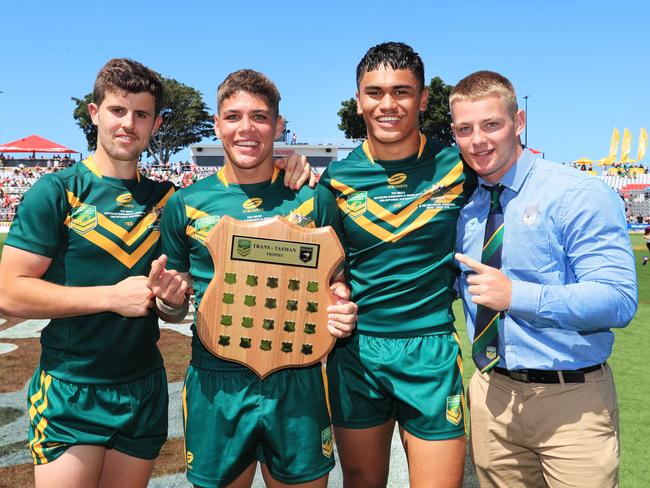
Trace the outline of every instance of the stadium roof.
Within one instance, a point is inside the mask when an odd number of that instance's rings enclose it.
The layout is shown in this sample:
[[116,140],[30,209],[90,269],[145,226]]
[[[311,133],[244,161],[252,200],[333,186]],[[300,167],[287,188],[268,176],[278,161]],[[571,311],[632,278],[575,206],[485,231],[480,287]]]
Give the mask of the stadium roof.
[[49,153],[78,153],[78,151],[73,150],[55,142],[48,140],[37,135],[30,135],[30,136],[1,145],[0,146],[0,153],[8,152],[13,153],[34,153],[38,152]]

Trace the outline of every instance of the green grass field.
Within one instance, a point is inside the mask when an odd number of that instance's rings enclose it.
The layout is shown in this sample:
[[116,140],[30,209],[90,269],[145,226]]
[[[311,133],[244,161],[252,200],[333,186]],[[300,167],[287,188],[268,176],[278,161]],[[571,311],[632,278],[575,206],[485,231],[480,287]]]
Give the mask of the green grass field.
[[[621,463],[620,486],[628,488],[646,488],[650,479],[650,467],[647,462],[650,436],[650,414],[647,406],[648,392],[650,392],[650,371],[645,360],[649,357],[650,331],[650,265],[642,266],[642,256],[648,254],[642,235],[636,234],[631,236],[632,244],[634,248],[639,288],[639,306],[635,318],[627,328],[616,331],[616,339],[613,353],[609,361],[615,373],[619,402],[621,438]],[[464,375],[467,383],[475,370],[471,359],[471,351],[465,330],[461,304],[457,301],[454,308],[457,319],[457,327],[462,341],[464,361]],[[1,247],[6,236],[0,233],[0,256],[2,251]]]
[[[631,239],[635,254],[639,293],[639,304],[637,313],[630,326],[615,331],[616,337],[612,356],[609,361],[615,375],[620,414],[621,453],[620,486],[627,488],[647,488],[650,477],[650,467],[647,462],[650,445],[650,414],[647,405],[650,389],[650,375],[648,365],[650,337],[650,265],[642,266],[642,255],[649,255],[643,237],[639,234],[632,234]],[[454,312],[457,319],[457,328],[462,341],[465,385],[468,384],[475,368],[471,358],[471,349],[464,326],[464,320],[460,301],[455,301]]]

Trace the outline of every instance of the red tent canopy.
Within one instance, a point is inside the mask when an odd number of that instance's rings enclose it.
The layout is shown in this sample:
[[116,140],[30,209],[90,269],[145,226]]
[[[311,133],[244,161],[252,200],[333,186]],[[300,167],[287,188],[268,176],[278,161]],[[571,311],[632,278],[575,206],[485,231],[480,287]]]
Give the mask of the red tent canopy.
[[38,152],[49,153],[65,153],[69,154],[78,152],[55,142],[43,138],[37,135],[30,135],[30,136],[1,145],[0,146],[0,153],[34,153]]

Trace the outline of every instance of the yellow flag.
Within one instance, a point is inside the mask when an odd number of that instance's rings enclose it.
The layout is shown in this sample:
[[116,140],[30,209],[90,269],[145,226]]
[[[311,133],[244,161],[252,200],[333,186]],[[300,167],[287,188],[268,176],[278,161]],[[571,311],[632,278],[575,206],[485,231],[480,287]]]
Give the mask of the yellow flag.
[[626,127],[624,130],[621,148],[621,156],[620,163],[630,163],[634,161],[629,158],[629,156],[631,150],[632,138],[632,134]]
[[640,133],[638,145],[638,153],[637,160],[638,162],[642,161],[646,154],[648,138],[648,134],[645,128],[641,128]]
[[610,146],[609,154],[607,157],[603,158],[598,161],[599,165],[610,165],[616,161],[616,155],[618,150],[618,146],[620,141],[620,134],[617,128],[614,128],[611,139]]

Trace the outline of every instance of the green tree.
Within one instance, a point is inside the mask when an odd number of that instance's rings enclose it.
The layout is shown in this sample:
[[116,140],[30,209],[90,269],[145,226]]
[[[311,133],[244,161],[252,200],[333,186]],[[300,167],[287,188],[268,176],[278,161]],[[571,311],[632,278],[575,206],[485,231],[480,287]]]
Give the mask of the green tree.
[[455,144],[455,142],[451,128],[451,119],[448,102],[449,96],[453,87],[445,83],[439,76],[432,78],[430,84],[428,85],[429,93],[427,108],[420,116],[420,131],[428,137],[434,137],[444,144],[450,146]]
[[362,116],[357,113],[357,106],[355,98],[351,98],[341,102],[341,108],[338,112],[341,121],[338,125],[338,128],[345,133],[345,137],[349,139],[362,139],[366,137],[366,130],[364,121]]
[[[444,83],[442,78],[435,76],[427,87],[430,91],[426,110],[420,116],[420,131],[429,137],[435,137],[447,146],[455,143],[450,125],[451,121],[448,105],[448,99],[452,86]],[[356,101],[353,97],[341,102],[342,107],[338,113],[340,121],[337,127],[345,133],[346,138],[355,139],[361,139],[366,137],[366,129],[362,116],[358,115],[356,109]]]
[[[196,143],[207,137],[213,136],[213,126],[212,119],[199,91],[170,78],[163,78],[164,92],[163,106],[161,110],[163,121],[158,131],[149,141],[147,152],[158,164],[167,164],[171,156],[191,144]],[[97,127],[93,125],[86,106],[93,100],[91,92],[82,99],[72,97],[75,104],[73,116],[84,133],[88,143],[88,150],[95,151],[97,143]]]
[[93,96],[91,92],[80,99],[72,96],[72,101],[75,102],[75,108],[73,112],[73,118],[77,121],[77,125],[81,128],[87,140],[88,148],[89,151],[93,151],[96,149],[97,141],[97,128],[92,122],[90,114],[88,110],[88,104],[93,102]]

